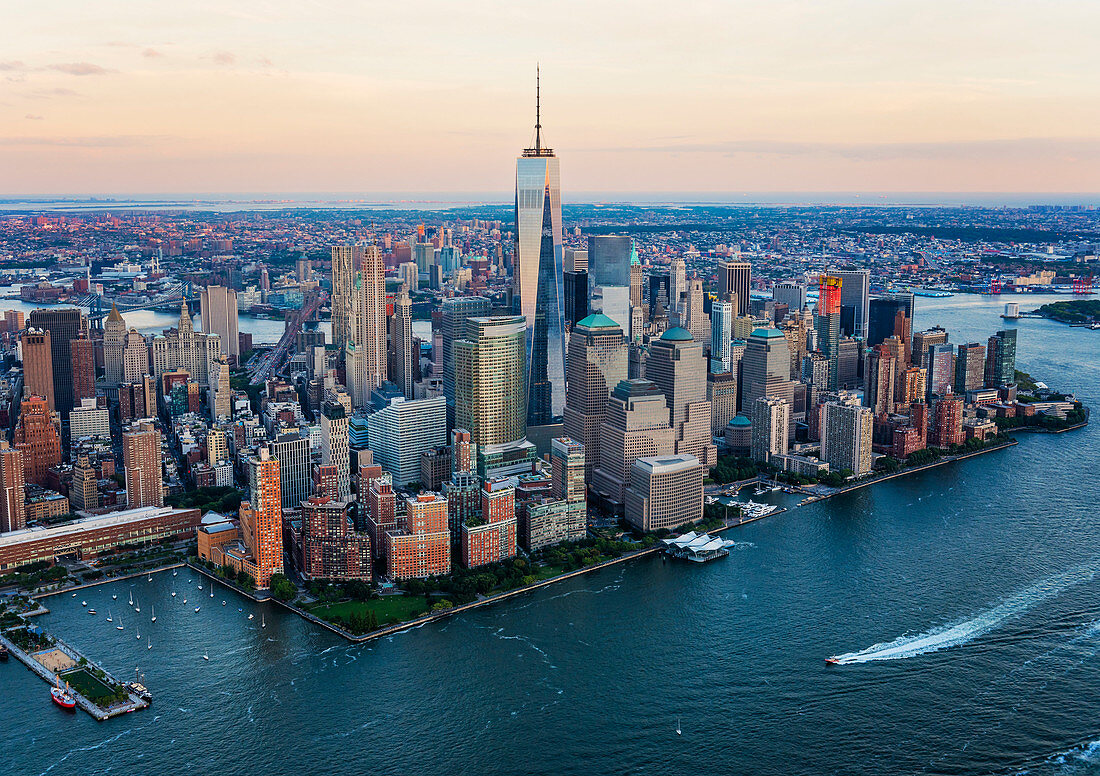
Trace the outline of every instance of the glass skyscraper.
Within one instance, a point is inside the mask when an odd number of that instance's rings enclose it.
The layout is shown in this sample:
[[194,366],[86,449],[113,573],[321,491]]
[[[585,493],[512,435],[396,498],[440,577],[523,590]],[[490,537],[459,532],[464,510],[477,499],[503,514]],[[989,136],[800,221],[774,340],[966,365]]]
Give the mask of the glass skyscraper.
[[564,407],[564,316],[562,227],[559,162],[552,150],[541,145],[541,126],[537,107],[535,146],[524,150],[516,165],[515,214],[516,229],[513,280],[517,312],[526,318],[527,423],[534,426],[548,424],[561,415]]

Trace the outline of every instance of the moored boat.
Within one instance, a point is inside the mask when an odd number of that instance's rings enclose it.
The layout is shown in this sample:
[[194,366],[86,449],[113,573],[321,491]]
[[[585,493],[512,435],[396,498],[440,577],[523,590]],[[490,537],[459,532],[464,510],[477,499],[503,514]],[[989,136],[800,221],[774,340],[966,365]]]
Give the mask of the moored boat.
[[59,706],[65,709],[70,710],[75,709],[76,701],[74,697],[68,688],[67,682],[66,687],[62,689],[58,683],[50,690],[53,701]]

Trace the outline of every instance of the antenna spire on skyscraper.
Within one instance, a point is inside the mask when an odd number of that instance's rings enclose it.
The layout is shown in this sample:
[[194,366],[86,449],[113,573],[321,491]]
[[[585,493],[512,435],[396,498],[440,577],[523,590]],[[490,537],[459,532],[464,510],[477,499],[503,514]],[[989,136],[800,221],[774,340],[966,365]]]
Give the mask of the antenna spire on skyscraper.
[[540,139],[541,129],[540,102],[540,67],[537,62],[536,67],[536,144],[535,142],[536,156],[541,150],[541,137]]

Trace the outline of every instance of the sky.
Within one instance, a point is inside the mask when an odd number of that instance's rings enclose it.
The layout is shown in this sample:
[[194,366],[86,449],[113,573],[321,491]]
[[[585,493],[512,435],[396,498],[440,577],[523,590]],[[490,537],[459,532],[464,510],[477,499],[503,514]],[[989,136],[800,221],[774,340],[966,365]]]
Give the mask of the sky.
[[0,197],[178,192],[506,192],[514,186],[514,157],[533,140],[535,66],[541,63],[543,138],[561,157],[563,191],[580,192],[897,191],[962,192],[1100,192],[1100,64],[1096,51],[1100,2],[871,1],[609,0],[386,0],[125,1],[36,0],[10,4],[0,24]]

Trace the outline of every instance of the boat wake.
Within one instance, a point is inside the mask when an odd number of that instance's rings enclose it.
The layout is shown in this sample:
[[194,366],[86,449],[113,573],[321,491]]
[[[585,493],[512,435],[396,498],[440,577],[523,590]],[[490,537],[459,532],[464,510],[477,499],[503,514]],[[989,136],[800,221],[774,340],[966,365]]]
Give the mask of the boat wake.
[[904,659],[968,643],[997,628],[1005,622],[1060,594],[1070,587],[1092,580],[1100,570],[1100,557],[1036,583],[1014,594],[999,604],[975,616],[943,625],[913,636],[905,635],[891,641],[876,644],[862,650],[838,655],[829,659],[830,665],[851,665],[876,661]]

